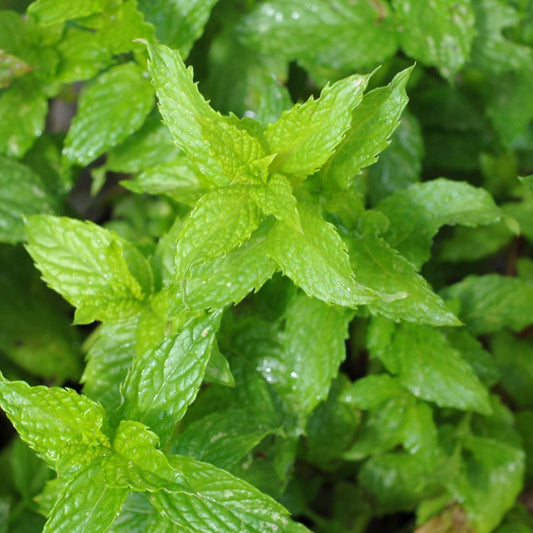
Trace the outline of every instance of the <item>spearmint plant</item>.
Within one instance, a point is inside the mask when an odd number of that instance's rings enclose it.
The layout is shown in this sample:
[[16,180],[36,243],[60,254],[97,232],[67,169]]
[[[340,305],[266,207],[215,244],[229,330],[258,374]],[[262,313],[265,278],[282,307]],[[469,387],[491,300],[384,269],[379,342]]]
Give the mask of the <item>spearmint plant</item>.
[[0,12],[0,396],[4,447],[0,453],[0,532],[315,532],[520,533],[533,530],[528,504],[533,473],[533,231],[533,68],[533,4],[523,0],[416,0],[271,0],[145,0],[3,1]]

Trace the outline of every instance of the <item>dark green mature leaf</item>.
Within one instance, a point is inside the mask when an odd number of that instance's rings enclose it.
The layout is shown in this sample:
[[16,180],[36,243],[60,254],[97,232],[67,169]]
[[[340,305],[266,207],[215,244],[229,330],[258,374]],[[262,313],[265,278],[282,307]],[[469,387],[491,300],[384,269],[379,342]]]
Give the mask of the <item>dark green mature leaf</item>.
[[106,484],[101,471],[100,463],[97,461],[81,466],[66,478],[64,478],[60,493],[47,522],[44,529],[44,533],[70,533],[74,531],[90,531],[96,533],[103,533],[107,531],[117,516],[128,493],[127,489]]
[[286,325],[281,340],[283,347],[283,363],[285,367],[285,381],[279,389],[291,409],[300,416],[305,417],[314,409],[317,404],[327,398],[332,380],[337,375],[339,366],[346,356],[344,340],[348,335],[348,325],[354,313],[341,308],[329,305],[300,293],[291,299],[285,312]]
[[244,408],[235,408],[213,413],[191,423],[174,441],[171,448],[173,454],[187,455],[204,462],[210,463],[218,467],[229,470],[251,450],[265,437],[277,428],[271,426],[268,421],[263,419],[260,413],[254,413]]
[[37,137],[41,135],[45,125],[45,120],[48,110],[48,101],[33,77],[26,76],[12,82],[10,86],[0,94],[0,115],[2,119],[0,123],[0,154],[16,157],[22,157],[32,145]]
[[183,529],[195,533],[202,533],[207,530],[218,531],[246,531],[252,533],[266,533],[270,531],[283,531],[289,533],[303,533],[308,530],[302,525],[291,522],[287,511],[283,506],[245,482],[220,469],[184,456],[174,456],[169,458],[172,467],[183,473],[190,489],[186,492],[161,491],[154,493],[152,501],[158,510]]
[[469,364],[462,360],[460,354],[449,344],[444,336],[439,330],[426,326],[420,326],[404,323],[395,327],[386,325],[382,320],[373,319],[368,345],[373,357],[379,358],[390,372],[398,376],[400,383],[416,396],[435,403],[443,407],[453,407],[464,410],[472,410],[488,415],[491,410],[487,391],[479,381]]
[[413,185],[407,189],[394,193],[379,204],[377,208],[389,218],[390,226],[385,236],[391,246],[397,249],[419,269],[428,259],[433,238],[441,226],[458,224],[468,226],[486,225],[497,222],[500,218],[500,212],[490,195],[484,190],[465,183],[440,178],[425,183]]
[[351,127],[338,149],[320,172],[323,179],[329,186],[335,186],[346,190],[360,170],[376,162],[378,155],[389,145],[391,136],[399,124],[400,117],[408,99],[404,91],[412,69],[410,68],[398,73],[388,86],[376,89],[365,95],[361,104],[353,110]]
[[40,25],[51,25],[78,18],[102,11],[106,6],[108,0],[79,0],[73,5],[66,4],[60,0],[37,0],[28,7],[28,12]]
[[459,316],[473,334],[479,334],[495,332],[502,328],[507,327],[514,331],[518,331],[533,323],[533,315],[531,311],[531,303],[533,299],[533,285],[520,279],[496,275],[495,273],[482,276],[469,276],[460,282],[445,289],[440,293],[445,300],[459,300],[460,304]]
[[492,336],[491,343],[492,352],[498,368],[501,374],[501,384],[517,406],[522,408],[527,407],[533,407],[533,345],[527,340],[522,340],[505,331],[501,331]]
[[522,488],[522,481],[524,470],[524,453],[521,449],[493,439],[477,437],[469,437],[463,442],[468,454],[465,458],[460,472],[450,480],[449,486],[452,493],[465,509],[471,521],[479,533],[488,533],[494,530],[505,514],[513,505],[516,497]]
[[298,104],[291,109],[283,112],[278,120],[267,127],[265,131],[265,138],[271,153],[278,154],[272,164],[272,170],[298,176],[306,176],[312,174],[321,167],[331,156],[352,124],[352,113],[361,102],[369,77],[365,76],[353,75],[324,88],[318,99],[311,98],[303,104]]
[[199,318],[186,325],[177,335],[167,337],[155,348],[136,357],[126,378],[122,391],[124,402],[121,408],[122,416],[145,423],[158,434],[162,441],[167,441],[171,436],[176,422],[183,417],[188,407],[194,400],[202,382],[209,359],[221,313],[214,313],[208,316]]
[[176,275],[178,279],[187,276],[190,268],[197,263],[206,261],[228,253],[247,240],[261,221],[261,215],[252,198],[250,188],[246,186],[233,186],[228,188],[221,188],[207,193],[197,202],[194,208],[184,222],[178,236],[176,251]]
[[482,0],[472,2],[476,19],[476,34],[472,47],[472,63],[493,74],[498,74],[511,70],[519,70],[531,64],[532,56],[531,49],[508,38],[504,30],[516,24],[520,20],[520,15],[510,3],[499,0]]
[[374,205],[387,196],[399,190],[403,189],[420,180],[421,171],[424,148],[421,129],[417,119],[411,114],[404,112],[398,127],[392,136],[390,146],[380,155],[379,160],[368,169],[368,183],[369,195]]
[[239,172],[246,174],[246,166],[254,161],[262,158],[265,154],[259,141],[247,132],[243,123],[229,117],[223,117],[213,110],[204,99],[193,82],[192,70],[186,68],[178,52],[161,45],[150,45],[148,49],[151,60],[149,64],[150,73],[159,101],[159,107],[164,120],[173,136],[176,143],[197,166],[206,179],[219,186],[229,185]]
[[393,0],[392,4],[395,11],[396,20],[399,25],[399,37],[401,45],[408,55],[429,65],[438,67],[444,76],[449,77],[453,76],[468,60],[471,46],[475,33],[474,25],[475,21],[473,9],[470,0],[437,0],[430,2],[422,0]]
[[104,423],[104,411],[101,406],[70,389],[48,388],[43,386],[31,387],[23,381],[7,381],[0,373],[0,405],[6,413],[24,441],[54,468],[63,470],[75,469],[83,464],[87,464],[100,455],[109,442],[101,430]]
[[119,386],[125,378],[135,355],[136,334],[138,325],[138,320],[130,320],[113,324],[105,324],[95,331],[87,343],[87,363],[81,379],[84,394],[93,400],[99,403],[110,413],[120,406],[121,400]]
[[394,320],[406,320],[412,322],[436,325],[456,325],[460,323],[451,311],[447,309],[443,300],[433,292],[428,283],[416,271],[414,265],[402,256],[383,239],[377,235],[376,230],[372,226],[372,216],[368,213],[363,222],[366,226],[363,234],[355,234],[346,236],[352,266],[362,284],[384,293],[404,293],[407,297],[395,301],[389,302],[378,300],[369,304],[369,309],[372,313],[381,315]]
[[146,19],[154,25],[156,30],[156,35],[159,41],[175,49],[179,49],[183,57],[187,56],[195,40],[199,38],[208,19],[212,8],[218,0],[138,0],[139,8],[145,15]]
[[130,317],[139,311],[147,294],[151,291],[151,271],[146,259],[130,244],[119,238],[116,234],[89,222],[84,222],[63,217],[54,217],[43,215],[34,215],[28,219],[26,227],[28,238],[28,251],[36,263],[45,281],[68,301],[77,308],[75,318],[76,323],[89,323],[95,320],[118,321],[122,318]]
[[277,263],[285,274],[290,278],[310,296],[323,300],[324,302],[353,307],[370,302],[378,298],[376,293],[356,281],[350,265],[345,245],[333,226],[325,221],[315,207],[302,202],[299,205],[300,221],[303,229],[302,233],[295,232],[294,229],[279,221],[274,224],[268,236],[269,254]]
[[55,199],[46,188],[41,178],[28,167],[13,159],[0,156],[0,242],[16,243],[24,240],[24,228],[22,216],[40,213],[53,213],[57,208]]
[[373,68],[393,55],[397,47],[397,39],[391,14],[385,3],[374,4],[359,0],[348,2],[343,1],[325,2],[298,0],[287,2],[279,0],[261,3],[246,17],[238,30],[242,36],[243,42],[268,55],[280,55],[289,60],[297,60],[310,70],[314,77],[330,79],[342,72],[349,72]]
[[113,67],[102,74],[88,84],[83,90],[80,98],[78,110],[67,135],[63,151],[64,156],[68,162],[84,166],[91,162],[107,150],[121,142],[140,127],[153,106],[154,92],[141,67],[131,62]]

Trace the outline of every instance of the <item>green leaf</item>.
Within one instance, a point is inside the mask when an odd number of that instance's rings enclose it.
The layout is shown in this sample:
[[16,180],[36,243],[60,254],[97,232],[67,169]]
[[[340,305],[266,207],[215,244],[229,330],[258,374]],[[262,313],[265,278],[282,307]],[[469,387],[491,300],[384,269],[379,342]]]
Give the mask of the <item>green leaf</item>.
[[429,3],[422,0],[393,0],[392,4],[395,11],[395,16],[399,29],[399,38],[402,47],[408,55],[428,65],[436,66],[445,77],[451,78],[469,59],[470,51],[475,32],[474,26],[475,20],[473,9],[470,0],[435,0]]
[[165,338],[157,347],[136,357],[126,378],[122,391],[124,401],[121,411],[122,416],[143,422],[159,435],[163,442],[171,437],[175,425],[184,415],[188,407],[194,400],[202,382],[209,359],[221,313],[214,313],[208,316],[198,318],[188,324],[176,335]]
[[48,26],[70,20],[83,17],[104,10],[108,0],[80,0],[71,6],[66,4],[60,0],[37,0],[28,7],[28,14],[32,16],[40,25]]
[[171,135],[168,129],[162,122],[158,111],[154,110],[147,118],[143,125],[134,135],[130,136],[123,142],[108,152],[106,162],[106,168],[114,172],[129,173],[135,173],[147,170],[157,165],[162,165],[173,162],[177,159],[181,162],[183,157],[172,141]]
[[264,151],[259,141],[247,132],[243,123],[231,117],[223,117],[211,108],[200,93],[193,81],[192,70],[186,68],[178,52],[161,45],[149,45],[150,58],[149,69],[159,101],[159,108],[164,120],[173,136],[176,143],[196,165],[207,180],[219,186],[229,185],[238,173],[246,173],[245,167],[250,163],[263,157]]
[[472,2],[476,19],[476,34],[472,47],[472,63],[486,71],[493,74],[499,74],[506,71],[522,69],[531,65],[532,55],[531,48],[509,39],[505,30],[514,26],[519,22],[520,16],[516,9],[510,3],[497,0],[484,0]]
[[376,89],[365,95],[360,105],[354,109],[350,128],[336,151],[321,171],[321,175],[324,182],[331,187],[334,185],[342,189],[347,189],[360,170],[376,162],[378,155],[389,145],[391,136],[398,126],[401,114],[408,100],[405,89],[412,67],[397,74],[389,85]]
[[87,363],[81,379],[84,395],[99,403],[110,413],[117,409],[121,402],[119,386],[126,376],[135,355],[136,334],[138,325],[138,320],[130,320],[113,324],[105,324],[99,327],[87,341]]
[[350,265],[346,247],[333,225],[326,222],[321,216],[317,208],[301,201],[299,207],[300,220],[303,232],[299,233],[280,221],[276,222],[269,233],[268,242],[268,253],[277,263],[285,274],[310,297],[315,297],[329,303],[351,307],[369,303],[377,298],[377,294],[356,281]]
[[459,353],[449,344],[444,336],[439,330],[426,326],[421,326],[404,323],[397,325],[388,342],[378,338],[383,321],[374,319],[370,332],[369,345],[372,356],[380,359],[390,373],[397,375],[401,384],[417,397],[433,402],[442,407],[452,407],[464,410],[473,410],[487,415],[491,411],[487,391],[479,381],[472,369],[461,357]]
[[40,88],[32,77],[26,76],[12,82],[8,88],[0,94],[0,115],[2,119],[0,123],[0,154],[18,158],[23,156],[32,145],[37,137],[41,135],[45,125],[45,120],[48,110],[48,102],[46,96],[42,93]]
[[517,448],[492,439],[477,437],[470,437],[464,440],[464,446],[468,452],[459,475],[453,477],[450,481],[450,488],[454,496],[464,507],[471,521],[479,533],[489,533],[494,530],[505,514],[513,505],[516,497],[522,489],[524,468],[524,452]]
[[51,383],[62,382],[67,379],[77,380],[81,372],[81,362],[77,331],[70,327],[70,308],[41,282],[30,258],[21,247],[3,246],[0,249],[0,264],[5,265],[0,273],[0,331],[0,351],[19,367],[34,375],[45,378]]
[[178,202],[191,206],[195,205],[202,195],[206,192],[205,188],[198,179],[198,172],[190,159],[182,154],[175,159],[167,163],[157,164],[144,170],[141,174],[134,179],[120,182],[124,187],[138,194],[146,193],[154,195],[165,195],[173,199]]
[[274,0],[267,2],[259,3],[253,11],[245,17],[238,30],[246,44],[263,53],[274,56],[280,55],[289,60],[299,60],[314,78],[329,79],[342,73],[374,68],[394,54],[397,47],[397,40],[394,22],[389,9],[385,3],[375,4],[359,0],[348,2],[310,2],[306,0],[294,0],[289,3],[279,0]]
[[74,531],[90,531],[96,533],[103,533],[107,531],[117,516],[128,493],[127,489],[111,486],[105,483],[101,472],[100,463],[96,461],[80,467],[63,480],[61,491],[53,508],[44,529],[44,533],[70,533]]
[[380,155],[379,160],[368,169],[368,179],[369,195],[373,204],[377,204],[382,199],[398,190],[404,189],[420,180],[424,150],[423,139],[421,129],[417,119],[411,114],[404,112],[398,127],[392,136],[390,146]]
[[128,488],[137,491],[179,490],[184,488],[184,478],[180,472],[171,467],[167,458],[163,452],[157,449],[159,439],[157,435],[149,430],[144,424],[130,420],[122,420],[117,428],[112,445],[114,454],[102,458],[102,474],[107,484],[117,487]]
[[490,195],[484,190],[465,183],[440,178],[425,183],[413,185],[407,189],[394,193],[379,204],[377,208],[389,218],[390,226],[385,236],[391,246],[397,249],[419,269],[428,260],[433,237],[442,225],[458,225],[473,226],[493,224],[500,219],[500,212]]
[[226,254],[247,240],[260,223],[261,216],[253,201],[249,187],[245,186],[234,186],[227,188],[222,188],[207,193],[200,199],[184,222],[178,237],[176,252],[176,276],[180,278],[187,275],[190,268],[196,263],[205,261]]
[[497,366],[501,374],[501,384],[516,405],[522,408],[527,407],[533,407],[533,345],[526,340],[521,340],[506,331],[500,331],[493,336],[491,340],[491,346],[493,355]]
[[285,367],[285,376],[280,376],[285,381],[282,392],[285,400],[293,411],[303,417],[309,414],[316,405],[327,398],[333,378],[337,375],[340,364],[346,358],[345,340],[348,335],[348,325],[353,315],[349,310],[327,305],[323,302],[309,297],[302,293],[298,293],[290,301],[285,313],[286,326],[282,335],[283,355],[283,363]]
[[244,408],[235,408],[213,413],[203,417],[191,423],[174,441],[171,449],[173,454],[186,455],[207,463],[229,470],[251,450],[265,437],[275,429],[262,418],[261,413],[254,413]]
[[259,185],[251,188],[252,195],[258,207],[262,210],[265,215],[272,215],[298,232],[302,231],[299,218],[296,199],[293,194],[290,181],[284,176],[280,174],[272,174],[265,185]]
[[0,156],[0,241],[14,244],[24,240],[24,228],[22,216],[40,213],[53,213],[57,208],[55,199],[46,188],[41,178],[28,167],[13,159]]
[[31,66],[26,63],[21,59],[14,55],[7,53],[2,49],[0,52],[0,88],[6,88],[11,82],[11,81],[23,75],[31,70]]
[[185,58],[188,54],[194,41],[200,37],[213,7],[218,0],[138,0],[139,8],[144,13],[147,20],[155,26],[157,39],[162,43],[179,50]]
[[303,533],[308,530],[303,526],[291,522],[287,511],[283,506],[245,482],[220,469],[184,456],[174,456],[169,458],[172,466],[183,474],[190,488],[187,492],[171,492],[161,491],[153,494],[153,503],[159,511],[170,518],[175,524],[192,533],[201,533],[207,530],[218,531],[242,531],[262,533],[269,531],[285,531],[289,533]]
[[140,310],[147,292],[151,290],[148,284],[150,277],[150,268],[143,256],[134,247],[111,232],[92,223],[61,217],[35,215],[28,218],[26,229],[28,237],[28,250],[47,284],[62,295],[66,300],[77,308],[75,319],[76,323],[89,323],[95,320],[104,320],[115,321],[132,316]]
[[68,162],[84,166],[91,162],[107,150],[124,140],[141,126],[153,106],[153,90],[142,69],[131,61],[111,68],[93,80],[84,88],[80,97],[79,106],[65,140],[63,154]]
[[533,175],[528,175],[530,176],[519,177],[518,179],[531,191],[533,191]]
[[273,274],[276,269],[276,264],[267,254],[267,236],[261,227],[243,244],[233,250],[226,255],[192,265],[184,281],[179,281],[170,287],[174,302],[182,302],[192,310],[200,310],[214,308],[222,308],[232,303],[238,303],[253,290],[257,291]]
[[298,104],[288,111],[284,111],[278,120],[265,129],[265,138],[271,153],[277,154],[271,170],[303,177],[312,174],[328,160],[352,124],[352,111],[359,105],[368,82],[369,76],[352,75],[323,89],[318,99],[311,98],[303,104]]
[[204,377],[207,382],[219,384],[230,387],[235,387],[235,380],[231,372],[231,369],[228,361],[224,355],[219,351],[218,347],[215,343],[212,348],[211,354]]
[[348,242],[351,264],[361,283],[377,291],[388,294],[399,293],[407,294],[405,298],[389,302],[378,300],[369,304],[369,310],[374,314],[378,314],[394,320],[405,320],[410,322],[431,324],[436,326],[461,324],[458,320],[446,306],[443,300],[433,292],[426,280],[416,272],[415,266],[396,251],[383,239],[377,235],[376,231],[372,226],[372,215],[368,211],[362,223],[366,226],[363,233],[349,235],[344,239]]
[[440,293],[445,300],[459,300],[460,304],[459,316],[472,333],[476,335],[495,332],[505,327],[509,328],[514,331],[519,331],[533,323],[533,317],[531,313],[531,302],[533,298],[533,285],[520,279],[502,276],[495,274],[489,274],[481,276],[469,276],[460,282],[448,287]]
[[74,469],[83,464],[90,463],[94,458],[98,457],[109,443],[107,437],[101,432],[104,422],[104,412],[102,407],[71,389],[49,388],[43,386],[31,387],[23,381],[7,381],[0,373],[0,405],[7,415],[23,440],[51,466],[62,471]]

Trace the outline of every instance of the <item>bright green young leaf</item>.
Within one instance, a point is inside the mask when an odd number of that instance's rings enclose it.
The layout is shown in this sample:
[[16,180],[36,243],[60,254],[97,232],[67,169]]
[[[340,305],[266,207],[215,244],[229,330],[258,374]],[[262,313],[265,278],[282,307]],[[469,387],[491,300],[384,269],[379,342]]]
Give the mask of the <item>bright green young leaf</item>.
[[14,244],[24,240],[24,228],[22,216],[40,213],[53,213],[57,208],[55,199],[46,188],[40,176],[33,172],[30,168],[11,158],[0,156],[0,241]]
[[346,247],[333,225],[326,222],[321,216],[319,211],[313,206],[300,202],[299,207],[300,220],[303,232],[299,233],[279,220],[273,225],[268,237],[268,252],[287,276],[309,296],[318,298],[328,303],[353,307],[371,302],[377,298],[377,294],[356,281],[350,265]]
[[179,533],[179,529],[166,518],[159,514],[149,501],[149,493],[145,492],[131,492],[126,499],[119,515],[109,530],[109,533],[144,533],[152,531],[156,531],[159,533]]
[[470,437],[465,440],[464,444],[469,456],[465,459],[461,470],[458,476],[454,476],[450,481],[450,489],[455,498],[459,501],[466,510],[469,517],[479,533],[489,533],[494,530],[505,514],[513,505],[516,497],[521,490],[523,484],[522,480],[524,471],[524,452],[520,449],[492,439],[477,437]]
[[377,208],[388,217],[390,224],[388,231],[385,236],[391,246],[397,249],[419,269],[428,260],[433,237],[442,225],[458,225],[473,226],[493,224],[500,219],[500,212],[490,195],[484,190],[465,183],[441,178],[424,183],[413,185],[407,189],[395,193],[381,202]]
[[106,533],[118,514],[128,493],[127,489],[106,484],[102,475],[100,461],[95,462],[83,465],[63,479],[61,491],[44,528],[44,533],[70,533],[74,531],[90,531],[96,533]]
[[400,43],[405,52],[410,56],[426,64],[437,67],[445,77],[450,78],[468,61],[473,38],[475,34],[474,25],[475,21],[473,9],[470,0],[434,0],[430,2],[423,0],[393,0],[392,4],[395,11],[395,17],[398,25]]
[[151,289],[150,268],[144,257],[130,244],[120,239],[116,234],[94,224],[67,218],[37,215],[28,218],[26,229],[28,240],[27,249],[34,260],[47,284],[62,295],[66,300],[77,308],[75,318],[76,323],[89,323],[95,320],[117,321],[122,318],[130,317],[139,311],[147,294]]
[[234,249],[226,255],[192,265],[185,280],[179,280],[170,287],[175,302],[182,302],[192,310],[198,310],[216,308],[222,308],[232,303],[238,303],[252,291],[256,291],[272,276],[276,269],[276,263],[268,255],[268,238],[261,227],[242,245]]
[[511,70],[520,70],[530,65],[533,57],[531,49],[518,42],[513,42],[508,36],[505,30],[514,26],[520,21],[520,15],[511,3],[500,0],[482,0],[472,2],[476,19],[476,35],[473,42],[471,58],[473,64],[492,74],[498,74]]
[[230,387],[235,387],[235,379],[231,372],[231,368],[227,359],[220,351],[217,344],[215,343],[212,348],[210,358],[206,370],[204,380],[210,383],[215,383]]
[[154,93],[151,84],[140,67],[133,63],[129,62],[111,68],[93,80],[84,88],[80,97],[79,106],[66,138],[63,153],[68,162],[84,166],[91,162],[107,150],[124,140],[141,126],[153,106]]
[[319,300],[311,298],[302,293],[298,293],[290,301],[285,313],[286,326],[282,335],[283,355],[283,362],[286,367],[285,383],[282,392],[285,400],[296,413],[304,417],[310,413],[317,404],[327,398],[332,380],[337,375],[340,364],[346,356],[344,341],[348,335],[348,325],[353,315],[350,311],[337,307],[328,305]]
[[226,254],[247,240],[260,223],[261,216],[251,196],[250,188],[246,186],[234,186],[227,188],[221,188],[207,193],[200,199],[184,222],[178,237],[176,252],[176,276],[180,278],[187,275],[190,268],[196,263],[205,261]]
[[495,332],[502,328],[507,327],[514,331],[519,331],[533,323],[533,315],[531,311],[531,303],[533,299],[533,285],[521,279],[491,274],[480,276],[470,276],[440,292],[441,296],[446,300],[459,300],[460,304],[459,317],[475,335]]
[[380,155],[379,160],[368,169],[368,181],[369,195],[374,205],[389,195],[399,190],[406,188],[412,184],[420,181],[422,166],[422,159],[424,152],[423,139],[420,126],[416,118],[411,114],[404,112],[398,127],[392,136],[390,146]]
[[221,313],[214,313],[208,316],[198,318],[188,324],[176,335],[167,337],[155,348],[136,357],[126,378],[122,391],[124,402],[121,408],[121,416],[139,421],[149,426],[165,442],[171,437],[176,422],[183,417],[188,407],[194,400],[202,382],[209,359]]
[[2,119],[0,123],[0,154],[16,157],[22,157],[32,145],[37,137],[41,135],[45,125],[45,120],[48,110],[48,102],[34,78],[30,76],[25,76],[12,82],[9,87],[0,94],[0,115]]
[[211,11],[217,0],[138,0],[139,9],[145,14],[146,20],[154,25],[156,30],[156,35],[159,41],[175,49],[179,49],[183,57],[187,56],[195,40],[200,37]]
[[73,5],[67,4],[61,0],[37,0],[28,7],[28,12],[39,24],[47,26],[60,23],[65,21],[83,17],[104,10],[107,4],[107,0],[79,0]]
[[302,533],[309,531],[304,526],[291,522],[288,512],[283,506],[247,483],[218,468],[184,456],[173,456],[169,458],[172,467],[182,472],[190,489],[186,492],[172,492],[162,491],[154,493],[152,500],[156,508],[184,530],[194,533],[202,533],[206,531],[244,531],[252,533],[266,533],[270,531],[283,531],[289,533]]
[[81,379],[84,395],[99,403],[111,414],[120,404],[121,400],[119,386],[126,376],[135,355],[135,338],[138,324],[138,320],[130,320],[112,324],[103,324],[88,339],[87,363]]
[[306,103],[298,104],[288,111],[284,111],[279,119],[266,128],[265,137],[271,153],[278,155],[272,164],[273,171],[304,177],[314,173],[328,160],[352,124],[352,113],[361,101],[370,76],[353,75],[324,88],[316,101],[312,96]]
[[228,470],[240,460],[264,438],[276,428],[271,427],[259,414],[251,412],[244,408],[235,408],[212,413],[193,422],[173,441],[171,449],[173,454],[186,455]]
[[280,55],[288,60],[298,60],[310,73],[318,81],[324,78],[329,79],[342,73],[372,69],[393,55],[397,48],[397,38],[390,10],[385,3],[374,4],[361,0],[334,3],[304,0],[293,0],[289,2],[279,0],[258,3],[256,8],[244,19],[238,30],[245,43],[257,50],[271,56]]
[[11,81],[23,75],[31,70],[30,66],[22,60],[14,55],[8,53],[1,49],[0,54],[0,88],[6,88],[11,82]]
[[425,279],[417,273],[414,265],[396,251],[372,229],[372,219],[368,214],[363,223],[367,225],[363,234],[355,234],[345,237],[348,244],[352,267],[361,283],[375,290],[385,293],[402,293],[407,294],[405,298],[390,302],[378,300],[369,304],[369,310],[374,314],[378,314],[394,320],[405,320],[410,322],[431,324],[436,326],[449,325],[458,325],[459,321],[447,307],[444,302],[431,288]]
[[300,232],[302,231],[299,218],[296,199],[293,194],[292,187],[288,178],[280,174],[273,174],[265,185],[260,185],[256,186],[251,189],[252,195],[258,207],[262,210],[265,215],[272,215],[279,220],[292,227],[295,231]]
[[161,45],[150,45],[148,48],[150,55],[149,69],[159,101],[159,108],[165,122],[173,136],[176,143],[197,166],[206,179],[219,186],[229,185],[238,174],[247,171],[242,168],[250,163],[263,157],[264,151],[259,141],[247,132],[244,125],[237,120],[230,117],[223,117],[211,108],[200,93],[193,81],[192,70],[186,68],[178,52]]
[[335,186],[344,189],[348,187],[360,170],[376,162],[378,155],[389,145],[391,136],[398,126],[402,112],[408,100],[405,89],[412,67],[397,74],[389,85],[376,89],[365,95],[360,105],[353,110],[351,127],[336,151],[320,172],[324,182],[331,187]]
[[533,192],[533,175],[529,175],[529,176],[520,177],[518,178],[529,190]]
[[7,381],[0,373],[0,405],[6,413],[23,440],[54,468],[68,471],[92,460],[100,455],[109,443],[107,438],[101,431],[104,420],[104,412],[102,407],[71,389],[49,388],[43,386],[31,387],[23,381]]
[[177,158],[169,162],[155,165],[146,169],[133,180],[127,180],[120,182],[124,187],[138,194],[146,193],[154,195],[165,195],[173,199],[178,202],[188,205],[193,206],[206,191],[205,187],[199,181],[197,171],[190,159],[181,153]]
[[377,340],[383,320],[374,319],[369,334],[369,346],[372,356],[380,359],[390,373],[397,375],[401,384],[417,397],[434,402],[441,407],[452,407],[464,410],[472,410],[485,414],[491,413],[487,390],[479,381],[469,364],[462,359],[460,354],[448,343],[442,332],[434,328],[403,323],[395,327],[387,343],[382,339]]

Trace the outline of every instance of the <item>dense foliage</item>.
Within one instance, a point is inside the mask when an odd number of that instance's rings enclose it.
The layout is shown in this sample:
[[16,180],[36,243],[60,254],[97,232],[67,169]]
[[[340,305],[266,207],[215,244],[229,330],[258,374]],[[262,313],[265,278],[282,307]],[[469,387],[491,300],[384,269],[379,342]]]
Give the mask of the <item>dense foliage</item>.
[[0,456],[0,532],[314,532],[523,533],[533,530],[533,261],[533,29],[533,0],[35,0],[2,0],[0,14],[0,400],[5,445]]

